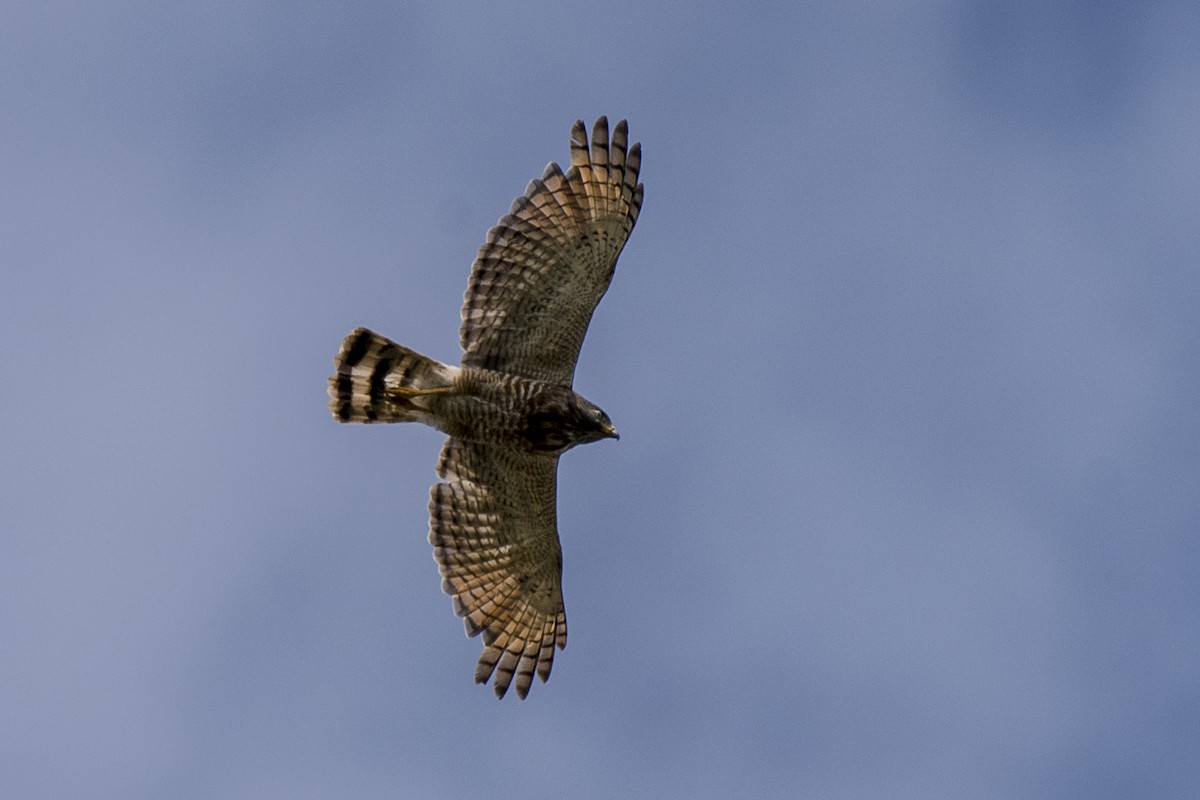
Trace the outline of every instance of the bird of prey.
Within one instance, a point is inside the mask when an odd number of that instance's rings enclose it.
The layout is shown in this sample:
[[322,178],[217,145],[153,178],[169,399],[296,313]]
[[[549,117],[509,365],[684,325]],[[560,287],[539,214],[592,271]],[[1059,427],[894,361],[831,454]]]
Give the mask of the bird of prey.
[[559,456],[575,445],[619,436],[607,414],[572,389],[574,369],[590,319],[611,281],[618,258],[637,219],[643,199],[640,144],[628,145],[626,121],[619,122],[610,133],[606,117],[597,119],[589,141],[583,121],[574,123],[570,144],[571,167],[565,172],[553,161],[489,232],[473,263],[462,311],[460,367],[441,363],[360,327],[344,339],[328,387],[333,417],[340,422],[422,422],[448,434],[435,470],[442,480],[431,487],[429,537],[445,590],[470,636],[482,635],[483,649],[475,673],[476,683],[491,681],[501,699],[515,679],[516,694],[525,699],[535,673],[544,682],[550,674],[555,648],[565,647],[567,631],[561,586],[562,560],[556,517],[556,478]]

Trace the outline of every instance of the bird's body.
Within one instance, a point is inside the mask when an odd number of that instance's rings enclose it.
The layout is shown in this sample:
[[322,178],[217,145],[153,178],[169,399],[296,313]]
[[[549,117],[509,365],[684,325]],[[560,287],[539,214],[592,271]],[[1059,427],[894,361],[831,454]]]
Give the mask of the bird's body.
[[332,409],[339,422],[420,422],[467,442],[490,444],[554,457],[575,445],[607,437],[619,438],[605,413],[570,388],[559,384],[481,368],[449,366],[395,343],[365,328],[358,328],[348,336],[338,360],[340,373],[331,378]]
[[362,327],[345,337],[329,382],[330,408],[340,422],[422,422],[449,435],[436,467],[442,481],[430,488],[430,538],[447,593],[471,636],[482,634],[485,646],[475,673],[478,683],[493,679],[496,694],[502,698],[514,679],[518,696],[525,698],[535,673],[544,681],[551,671],[554,649],[566,646],[566,622],[561,590],[561,553],[556,520],[556,476],[559,456],[575,445],[618,436],[607,414],[572,389],[574,366],[594,309],[604,293],[641,206],[640,145],[627,146],[627,124],[618,122],[610,142],[607,118],[600,117],[593,128],[590,147],[582,121],[572,129],[570,169],[565,173],[553,162],[491,231],[475,259],[462,310],[462,365],[452,366],[429,358]]

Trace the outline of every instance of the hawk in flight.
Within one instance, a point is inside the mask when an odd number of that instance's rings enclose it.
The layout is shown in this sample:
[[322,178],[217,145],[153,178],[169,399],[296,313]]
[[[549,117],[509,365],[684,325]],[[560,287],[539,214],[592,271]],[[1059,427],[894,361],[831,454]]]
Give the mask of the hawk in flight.
[[492,681],[498,698],[514,683],[519,697],[527,696],[535,673],[544,682],[550,675],[555,648],[565,648],[567,631],[561,585],[561,551],[556,522],[556,475],[559,456],[575,445],[619,436],[605,412],[572,390],[573,372],[591,316],[611,281],[618,258],[637,219],[642,202],[639,143],[628,146],[626,121],[619,122],[610,133],[607,118],[599,117],[589,138],[581,120],[572,127],[569,170],[551,163],[490,231],[474,262],[461,314],[462,365],[453,367],[417,353],[367,329],[355,329],[343,341],[328,388],[333,417],[340,422],[423,422],[447,434],[436,469],[441,481],[431,487],[429,539],[447,592],[470,637],[482,634],[483,648],[475,673],[476,683]]

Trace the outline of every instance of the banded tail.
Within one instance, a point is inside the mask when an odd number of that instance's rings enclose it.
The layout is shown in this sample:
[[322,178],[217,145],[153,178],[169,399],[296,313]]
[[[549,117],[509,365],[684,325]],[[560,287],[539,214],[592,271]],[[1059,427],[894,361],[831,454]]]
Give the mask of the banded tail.
[[346,337],[335,360],[336,371],[328,381],[329,406],[335,419],[341,422],[431,422],[431,417],[425,401],[425,395],[446,393],[452,387],[458,368],[439,362],[400,345],[366,328],[359,327]]

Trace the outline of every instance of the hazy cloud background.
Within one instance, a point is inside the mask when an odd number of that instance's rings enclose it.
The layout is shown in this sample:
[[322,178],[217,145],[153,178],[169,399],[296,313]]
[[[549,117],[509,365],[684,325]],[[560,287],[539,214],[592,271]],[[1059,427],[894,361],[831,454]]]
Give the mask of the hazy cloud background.
[[[3,554],[0,564],[0,781],[11,798],[646,797],[1192,798],[1200,791],[1200,422],[1200,103],[1200,11],[1185,2],[1056,2],[463,4],[11,3],[0,40],[0,309]],[[501,703],[470,681],[479,643],[465,638],[439,585],[425,536],[427,493],[441,436],[417,427],[338,427],[325,410],[324,384],[342,335],[362,323],[437,357],[456,359],[458,310],[470,263],[487,229],[550,159],[565,161],[571,121],[626,117],[644,148],[645,209],[586,343],[576,387],[611,413],[623,439],[572,451],[561,468],[560,512],[571,637],[549,684]]]

